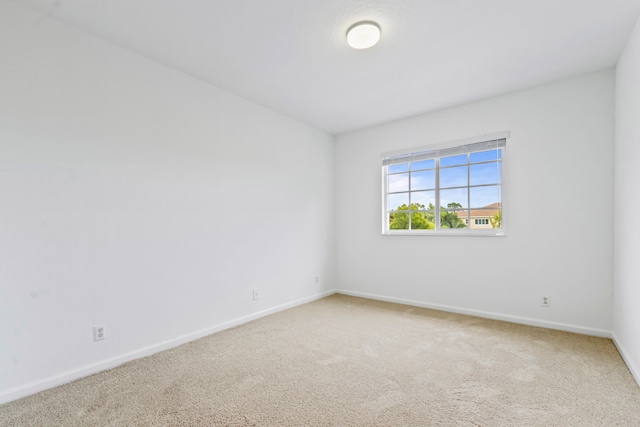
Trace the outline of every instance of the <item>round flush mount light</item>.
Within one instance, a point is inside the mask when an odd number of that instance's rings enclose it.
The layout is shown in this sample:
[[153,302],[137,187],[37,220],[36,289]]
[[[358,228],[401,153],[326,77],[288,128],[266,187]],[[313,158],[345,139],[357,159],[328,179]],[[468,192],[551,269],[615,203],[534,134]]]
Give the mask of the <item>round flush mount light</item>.
[[351,26],[347,31],[347,42],[353,49],[366,49],[375,45],[380,39],[381,31],[380,33],[380,28],[377,23],[370,21],[362,21]]

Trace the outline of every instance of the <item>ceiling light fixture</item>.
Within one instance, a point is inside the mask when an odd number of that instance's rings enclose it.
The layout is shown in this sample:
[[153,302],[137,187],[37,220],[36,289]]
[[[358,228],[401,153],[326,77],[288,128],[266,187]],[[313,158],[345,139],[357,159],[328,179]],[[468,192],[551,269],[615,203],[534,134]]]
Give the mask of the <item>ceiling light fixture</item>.
[[347,42],[353,49],[366,49],[375,45],[380,39],[381,32],[378,24],[371,21],[362,21],[351,26],[347,31]]

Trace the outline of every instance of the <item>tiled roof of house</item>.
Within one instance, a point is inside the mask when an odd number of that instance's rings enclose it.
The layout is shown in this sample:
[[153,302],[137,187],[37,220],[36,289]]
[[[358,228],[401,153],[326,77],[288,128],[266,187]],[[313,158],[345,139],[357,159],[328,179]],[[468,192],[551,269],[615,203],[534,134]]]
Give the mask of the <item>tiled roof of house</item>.
[[[479,217],[491,217],[498,213],[501,208],[501,202],[498,202],[491,204],[479,209],[470,209],[470,218]],[[468,212],[464,211],[458,211],[457,214],[462,218],[466,218]]]

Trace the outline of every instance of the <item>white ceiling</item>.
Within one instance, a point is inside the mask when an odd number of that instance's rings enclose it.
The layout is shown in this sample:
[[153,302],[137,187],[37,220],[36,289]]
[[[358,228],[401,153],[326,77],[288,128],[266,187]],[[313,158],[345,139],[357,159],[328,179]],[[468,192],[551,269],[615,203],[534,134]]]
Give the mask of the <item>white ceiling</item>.
[[[484,98],[570,76],[614,66],[629,34],[640,13],[640,0],[232,0],[15,0],[41,12],[152,59],[333,134],[339,133]],[[377,21],[382,29],[382,41],[371,49],[359,51],[346,46],[345,32],[349,26],[360,20]]]

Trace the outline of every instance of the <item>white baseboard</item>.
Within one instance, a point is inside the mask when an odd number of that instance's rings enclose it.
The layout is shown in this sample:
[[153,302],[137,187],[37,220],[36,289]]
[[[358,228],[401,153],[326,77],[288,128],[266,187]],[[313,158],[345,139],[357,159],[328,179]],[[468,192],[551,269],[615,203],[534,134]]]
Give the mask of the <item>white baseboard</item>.
[[426,308],[443,311],[469,315],[527,325],[559,330],[600,337],[609,338],[613,338],[610,331],[605,330],[555,322],[546,321],[530,318],[495,313],[444,305],[427,303],[419,301],[378,295],[366,293],[343,290],[336,290],[335,292],[340,294],[371,299],[402,304]]
[[277,312],[320,299],[335,293],[335,291],[328,291],[290,302],[246,316],[238,318],[201,330],[143,348],[118,356],[40,380],[12,388],[0,391],[0,404],[6,403],[52,388],[56,387],[93,374],[113,368],[127,362],[154,354],[186,343],[260,318]]
[[613,342],[632,375],[639,387],[640,387],[640,370],[634,364],[628,354],[625,350],[620,341],[619,341],[614,332],[612,339]]

